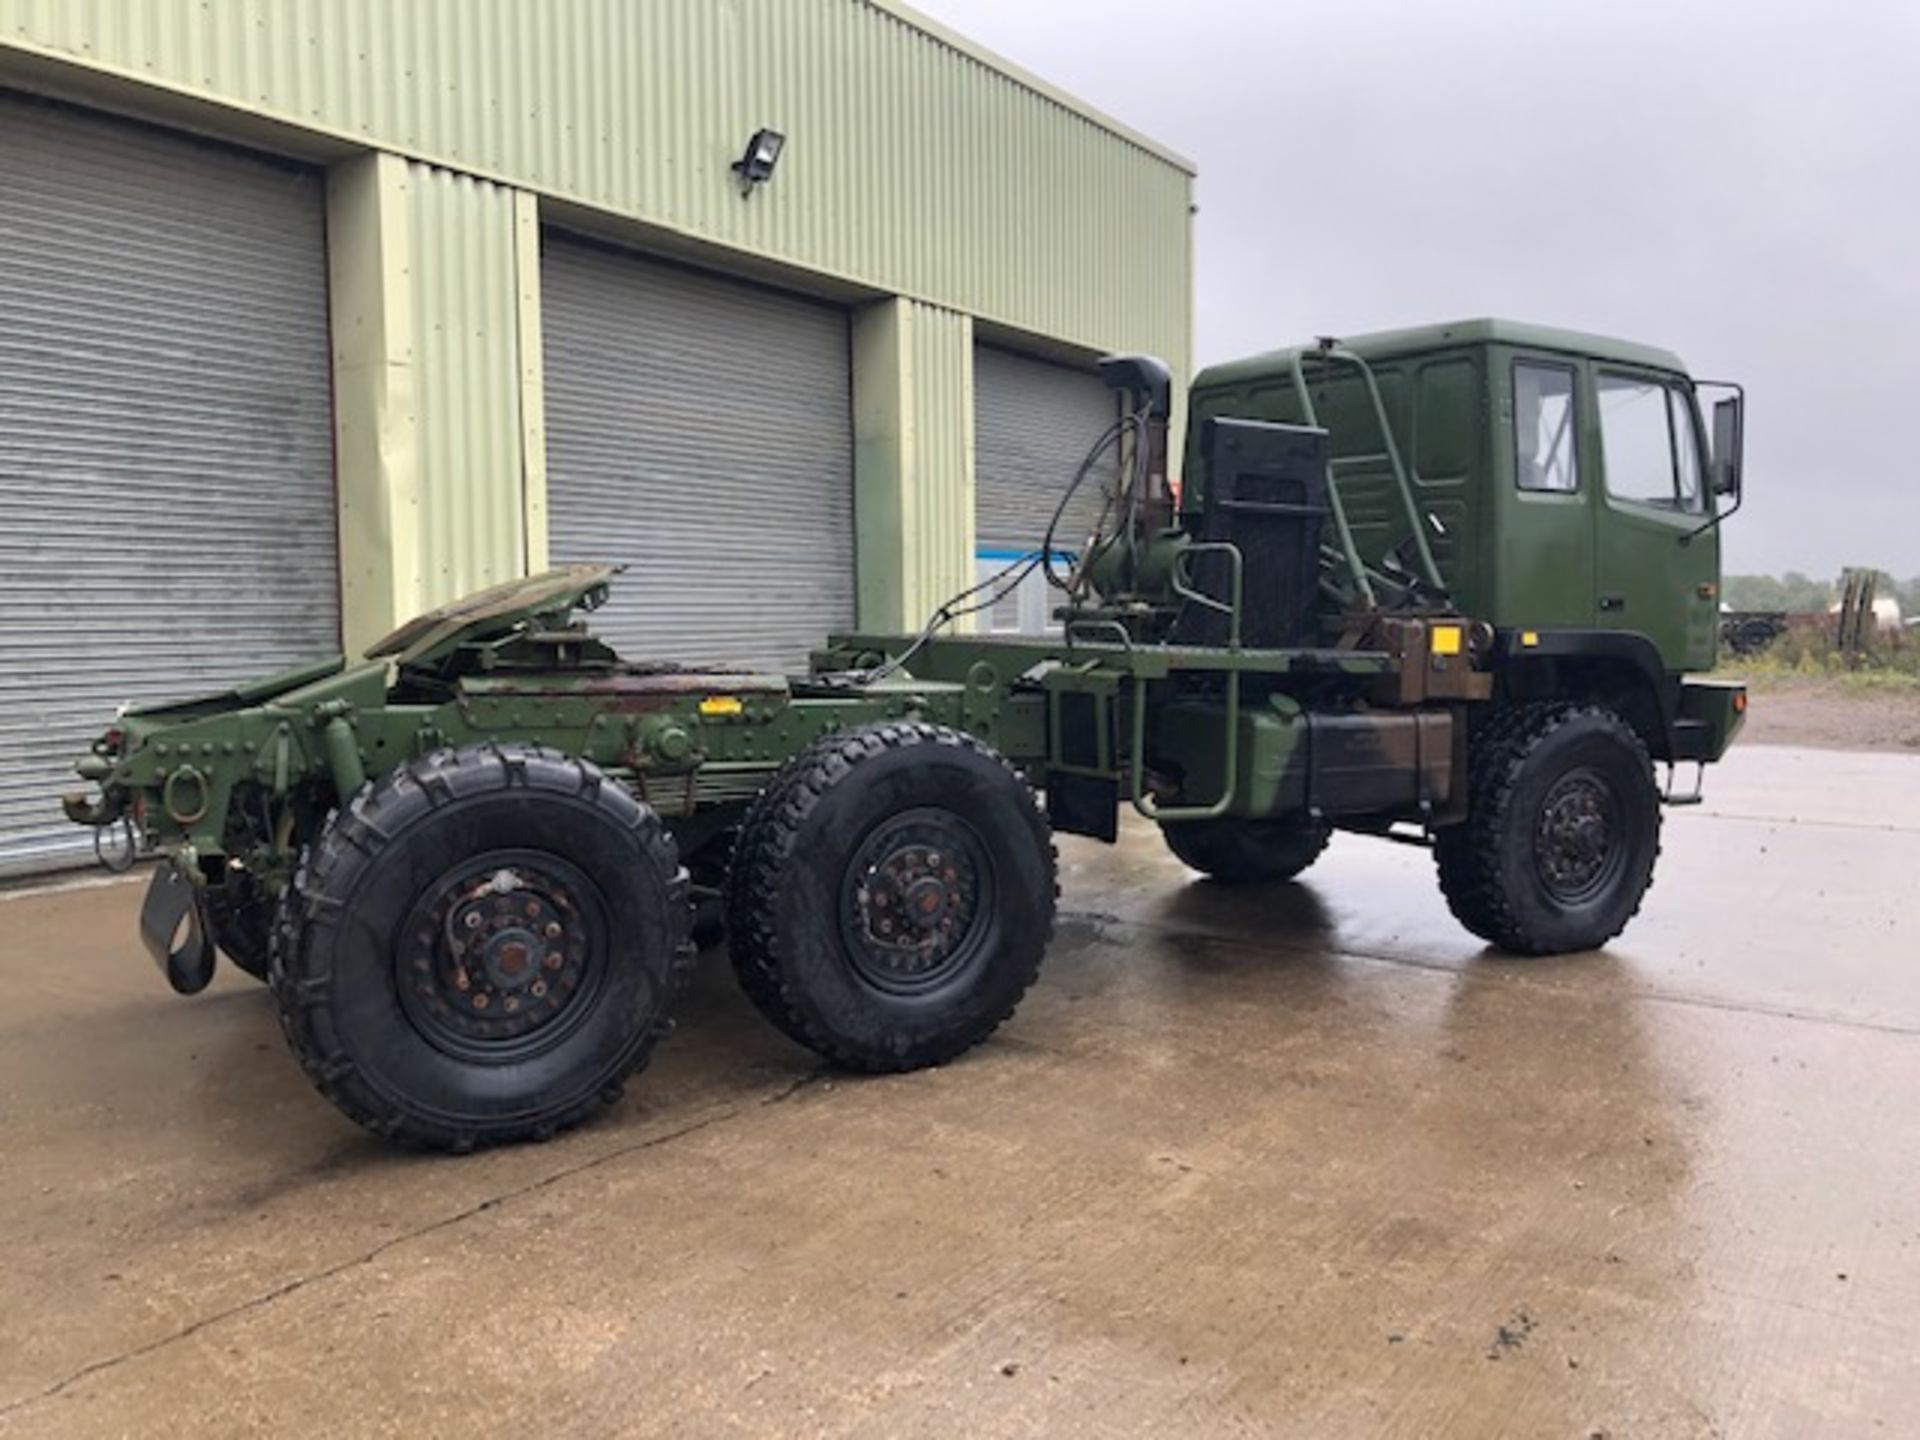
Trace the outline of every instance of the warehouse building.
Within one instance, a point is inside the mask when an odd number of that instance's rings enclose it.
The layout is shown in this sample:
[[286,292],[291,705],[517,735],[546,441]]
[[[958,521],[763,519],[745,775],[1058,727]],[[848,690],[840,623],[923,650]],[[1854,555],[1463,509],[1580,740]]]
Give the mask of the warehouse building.
[[[120,704],[222,687],[320,653],[357,649],[426,606],[554,563],[600,559],[628,565],[603,628],[634,655],[787,666],[832,627],[910,627],[995,555],[1022,549],[1114,405],[1089,368],[1103,350],[1148,350],[1189,368],[1191,167],[1164,149],[890,0],[97,0],[0,0],[0,841],[0,872],[43,868],[87,853],[55,807],[75,755]],[[1043,624],[1043,607],[1009,602],[990,624]]]

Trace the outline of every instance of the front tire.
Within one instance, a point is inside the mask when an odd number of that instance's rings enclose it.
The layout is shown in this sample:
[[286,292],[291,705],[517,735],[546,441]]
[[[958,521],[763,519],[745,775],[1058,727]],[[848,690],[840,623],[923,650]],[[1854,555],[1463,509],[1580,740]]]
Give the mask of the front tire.
[[1225,817],[1209,820],[1164,823],[1161,828],[1168,849],[1188,867],[1224,884],[1273,883],[1293,879],[1310,867],[1327,848],[1331,831],[1325,824],[1306,819],[1252,819]]
[[1544,955],[1596,949],[1623,932],[1650,885],[1659,848],[1660,806],[1646,746],[1620,716],[1604,708],[1553,702],[1515,704],[1491,718],[1470,744],[1468,819],[1438,832],[1435,850],[1441,888],[1452,912],[1469,931],[1503,949],[1521,955]]
[[728,886],[728,927],[733,964],[748,997],[782,1032],[838,1064],[868,1072],[902,1071],[946,1062],[984,1040],[1011,1014],[1036,975],[1051,934],[1057,888],[1051,838],[1031,791],[999,755],[975,739],[945,727],[905,722],[868,726],[825,737],[792,759],[754,803],[742,827]]
[[360,792],[320,835],[281,902],[271,978],[284,1031],[297,1058],[323,1094],[354,1121],[403,1142],[457,1151],[505,1141],[546,1138],[615,1099],[670,1027],[669,1012],[692,962],[686,876],[656,815],[590,764],[532,746],[486,745],[435,754],[392,772]]

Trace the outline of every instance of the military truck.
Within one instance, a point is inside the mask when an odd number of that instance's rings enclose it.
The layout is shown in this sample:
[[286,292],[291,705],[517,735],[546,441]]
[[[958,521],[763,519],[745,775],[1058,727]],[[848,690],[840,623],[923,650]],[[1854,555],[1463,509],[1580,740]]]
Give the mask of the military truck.
[[[1447,903],[1466,928],[1504,950],[1533,955],[1592,949],[1622,931],[1651,883],[1663,803],[1676,803],[1673,769],[1718,760],[1743,722],[1744,690],[1693,678],[1715,661],[1719,521],[1740,499],[1742,394],[1716,402],[1708,447],[1695,380],[1665,351],[1535,327],[1480,321],[1306,345],[1206,371],[1193,383],[1183,486],[1168,473],[1169,372],[1145,356],[1103,361],[1117,409],[1030,555],[939,608],[920,633],[832,636],[801,675],[727,673],[616,656],[589,628],[615,572],[576,566],[500,587],[411,621],[373,647],[215,695],[123,713],[77,767],[100,791],[68,797],[72,820],[129,829],[162,857],[141,916],[144,939],[178,991],[205,987],[216,955],[269,982],[290,1047],[320,1090],[352,1119],[406,1143],[449,1148],[549,1135],[616,1097],[665,1032],[693,957],[689,926],[702,898],[723,912],[738,981],[776,1027],[837,1064],[874,1072],[938,1064],[980,1042],[1009,1016],[1040,968],[1056,909],[1055,831],[1114,840],[1125,808],[1158,826],[1178,859],[1222,884],[1282,883],[1310,867],[1337,829],[1431,846]],[[1055,630],[1041,635],[970,634],[968,623],[1039,568],[1061,594]],[[1072,497],[1106,456],[1118,458],[1092,535],[1057,534]]]

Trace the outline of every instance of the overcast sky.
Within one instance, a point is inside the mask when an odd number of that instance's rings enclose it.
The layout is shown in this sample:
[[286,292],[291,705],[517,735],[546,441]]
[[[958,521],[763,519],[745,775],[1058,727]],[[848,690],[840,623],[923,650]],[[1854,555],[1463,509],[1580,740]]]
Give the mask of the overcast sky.
[[1728,569],[1830,573],[1851,562],[1916,576],[1920,568],[1920,402],[1920,0],[1319,0],[913,0],[922,10],[1197,161],[1197,344],[1202,363],[1328,334],[1488,314],[1608,332],[1678,350],[1697,376],[1741,379],[1749,387],[1748,504],[1727,528]]

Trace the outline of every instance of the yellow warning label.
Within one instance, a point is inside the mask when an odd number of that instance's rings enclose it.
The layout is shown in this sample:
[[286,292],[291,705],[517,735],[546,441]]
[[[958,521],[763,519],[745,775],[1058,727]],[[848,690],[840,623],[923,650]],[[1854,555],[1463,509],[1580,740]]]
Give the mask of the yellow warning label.
[[743,704],[738,696],[717,695],[706,697],[700,702],[699,711],[702,716],[711,717],[730,716],[742,714]]
[[1457,625],[1437,625],[1432,628],[1430,638],[1430,649],[1433,654],[1443,656],[1457,655],[1461,653],[1463,642],[1463,629]]

